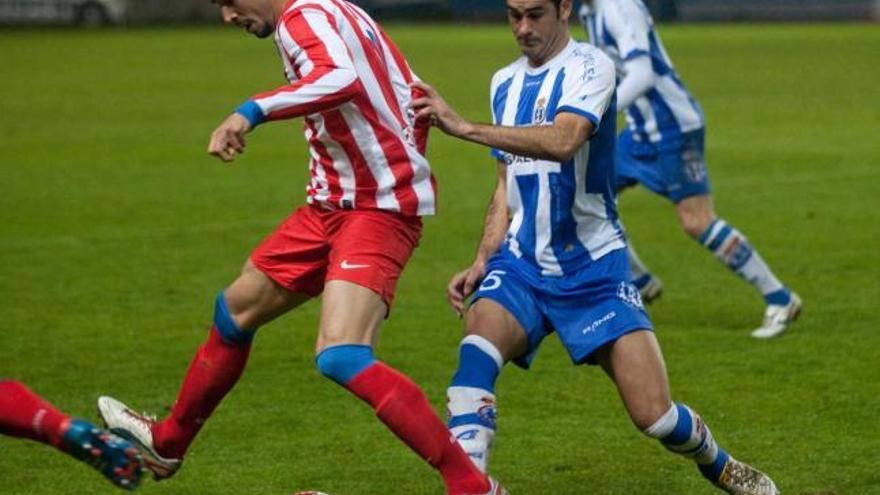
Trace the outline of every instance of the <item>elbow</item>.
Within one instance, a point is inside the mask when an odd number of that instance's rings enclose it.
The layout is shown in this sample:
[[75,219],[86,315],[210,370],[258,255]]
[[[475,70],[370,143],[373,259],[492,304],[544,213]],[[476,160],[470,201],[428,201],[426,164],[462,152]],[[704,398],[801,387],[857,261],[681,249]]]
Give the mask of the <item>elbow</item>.
[[354,68],[325,65],[317,67],[300,82],[314,87],[317,93],[322,94],[321,98],[328,106],[337,106],[355,98],[361,90],[360,80]]
[[580,143],[573,141],[560,142],[554,149],[549,151],[550,157],[553,161],[562,162],[566,162],[572,159],[580,148]]
[[593,122],[592,118],[587,118],[570,114],[563,114],[551,128],[551,132],[544,135],[544,148],[548,159],[558,162],[566,162],[572,160],[579,152],[583,146],[591,137],[598,124]]
[[337,92],[343,99],[348,100],[353,99],[360,91],[359,79],[356,72],[352,69],[337,69],[334,75],[338,77],[337,84],[338,90]]

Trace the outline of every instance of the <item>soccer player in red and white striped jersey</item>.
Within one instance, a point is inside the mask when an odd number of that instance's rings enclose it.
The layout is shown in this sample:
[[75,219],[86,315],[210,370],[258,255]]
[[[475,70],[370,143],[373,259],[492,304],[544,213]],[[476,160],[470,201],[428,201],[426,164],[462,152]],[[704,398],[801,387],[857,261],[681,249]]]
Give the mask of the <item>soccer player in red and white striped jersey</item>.
[[447,430],[419,387],[404,375],[374,358],[373,351],[379,328],[392,303],[396,283],[422,232],[421,216],[434,214],[436,187],[425,154],[428,122],[417,122],[410,106],[414,96],[410,85],[416,78],[404,57],[378,25],[360,8],[342,0],[217,0],[225,22],[235,24],[260,38],[274,35],[289,84],[251,97],[212,133],[208,151],[228,163],[245,150],[245,135],[263,122],[303,117],[311,154],[308,205],[298,209],[255,249],[239,277],[215,299],[214,323],[209,336],[195,356],[169,416],[161,421],[141,415],[113,398],[99,398],[99,413],[112,430],[136,443],[157,479],[174,475],[202,424],[236,383],[244,369],[256,328],[323,293],[316,362],[320,372],[372,406],[382,423],[440,472],[450,495],[503,494],[505,490],[477,469]]
[[[409,85],[416,78],[404,57],[376,23],[358,7],[343,1],[314,0],[284,3],[274,34],[289,83],[277,89],[256,95],[242,105],[235,114],[216,131],[211,143],[211,152],[228,161],[244,148],[243,133],[265,121],[304,116],[305,132],[311,151],[311,181],[308,188],[308,202],[339,209],[377,209],[395,211],[408,216],[434,214],[435,186],[424,152],[427,127],[418,127],[408,106],[412,98]],[[229,20],[260,36],[269,36],[271,25],[243,16],[230,16]]]

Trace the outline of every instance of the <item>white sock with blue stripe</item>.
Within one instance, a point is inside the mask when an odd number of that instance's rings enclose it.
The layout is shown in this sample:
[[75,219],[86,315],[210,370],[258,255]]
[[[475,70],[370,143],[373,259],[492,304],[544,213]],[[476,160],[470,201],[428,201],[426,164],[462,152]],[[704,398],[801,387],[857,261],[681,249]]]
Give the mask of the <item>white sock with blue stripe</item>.
[[761,292],[767,304],[784,305],[790,301],[790,293],[776,277],[762,258],[752,246],[744,235],[721,218],[713,221],[700,237],[699,242],[709,250],[732,270],[750,283]]
[[504,363],[500,351],[485,338],[475,335],[469,335],[462,340],[460,347],[459,367],[447,391],[448,427],[453,435],[478,468],[485,472],[496,429],[496,400],[494,392],[495,382]]
[[643,433],[657,439],[669,450],[689,458],[694,459],[704,477],[715,483],[718,482],[729,457],[727,453],[717,445],[709,429],[705,424],[700,416],[687,406],[680,404],[673,404],[669,411]]

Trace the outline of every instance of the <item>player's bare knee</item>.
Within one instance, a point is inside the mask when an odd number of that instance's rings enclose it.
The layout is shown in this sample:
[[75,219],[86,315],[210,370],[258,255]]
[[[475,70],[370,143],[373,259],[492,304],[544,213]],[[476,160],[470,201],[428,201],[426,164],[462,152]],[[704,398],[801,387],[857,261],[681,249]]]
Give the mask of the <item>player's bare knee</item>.
[[693,238],[698,239],[706,229],[711,224],[712,218],[711,216],[699,211],[683,211],[679,213],[679,218],[682,228],[686,234]]
[[251,326],[243,311],[240,311],[234,314],[230,311],[226,293],[222,291],[215,297],[215,304],[213,320],[214,327],[226,343],[240,346],[247,345],[252,341],[256,331],[256,326]]
[[482,311],[471,311],[468,316],[468,320],[464,332],[464,338],[475,336],[486,340],[500,352],[504,362],[526,353],[528,349],[528,340],[526,334],[516,323],[497,318],[497,315],[491,317]]
[[649,430],[667,414],[672,406],[672,402],[657,400],[645,405],[639,411],[630,411],[630,418],[636,428],[640,431],[650,436]]
[[715,218],[711,196],[693,196],[683,200],[676,205],[676,209],[682,229],[692,238],[697,239],[701,236],[710,225]]

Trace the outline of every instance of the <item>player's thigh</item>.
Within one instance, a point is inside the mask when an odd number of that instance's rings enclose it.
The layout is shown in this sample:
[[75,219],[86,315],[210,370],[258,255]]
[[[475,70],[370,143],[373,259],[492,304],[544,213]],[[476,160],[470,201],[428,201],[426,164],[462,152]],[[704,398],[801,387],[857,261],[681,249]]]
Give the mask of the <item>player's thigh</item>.
[[649,427],[668,410],[671,403],[668,380],[665,365],[659,345],[653,332],[646,330],[628,333],[597,351],[596,359],[614,382],[629,414],[636,426],[643,430]]
[[327,271],[325,279],[320,330],[317,346],[319,352],[329,346],[351,344],[375,345],[380,325],[389,312],[393,301],[397,283],[421,236],[422,223],[419,217],[406,217],[392,212],[364,210],[334,212],[327,221],[330,250],[327,257]]
[[494,300],[485,297],[477,300],[470,308],[466,314],[464,335],[477,335],[484,338],[493,344],[500,352],[505,362],[528,352],[529,344],[526,331],[514,315],[502,305]]
[[325,285],[322,300],[321,316],[318,339],[316,345],[316,352],[320,353],[324,348],[340,345],[364,345],[375,346],[379,329],[389,308],[379,293],[366,287],[344,280],[330,280]]
[[301,304],[311,297],[301,292],[293,292],[283,287],[257,268],[250,259],[245,264],[239,277],[224,291],[227,307],[233,319],[241,329],[254,329],[274,319]]
[[389,309],[392,305],[398,281],[421,237],[422,225],[421,219],[417,217],[406,217],[393,212],[377,211],[358,211],[339,211],[329,223],[328,238],[330,249],[327,259],[326,281],[343,280],[366,288],[378,293]]
[[[472,332],[488,335],[497,340],[505,360],[512,360],[521,367],[528,368],[543,340],[551,331],[543,314],[538,306],[534,288],[527,278],[522,275],[518,266],[522,261],[497,256],[489,260],[486,274],[473,296],[471,308],[478,308],[479,313],[472,316],[468,314],[467,329]],[[487,299],[491,304],[482,302]]]

